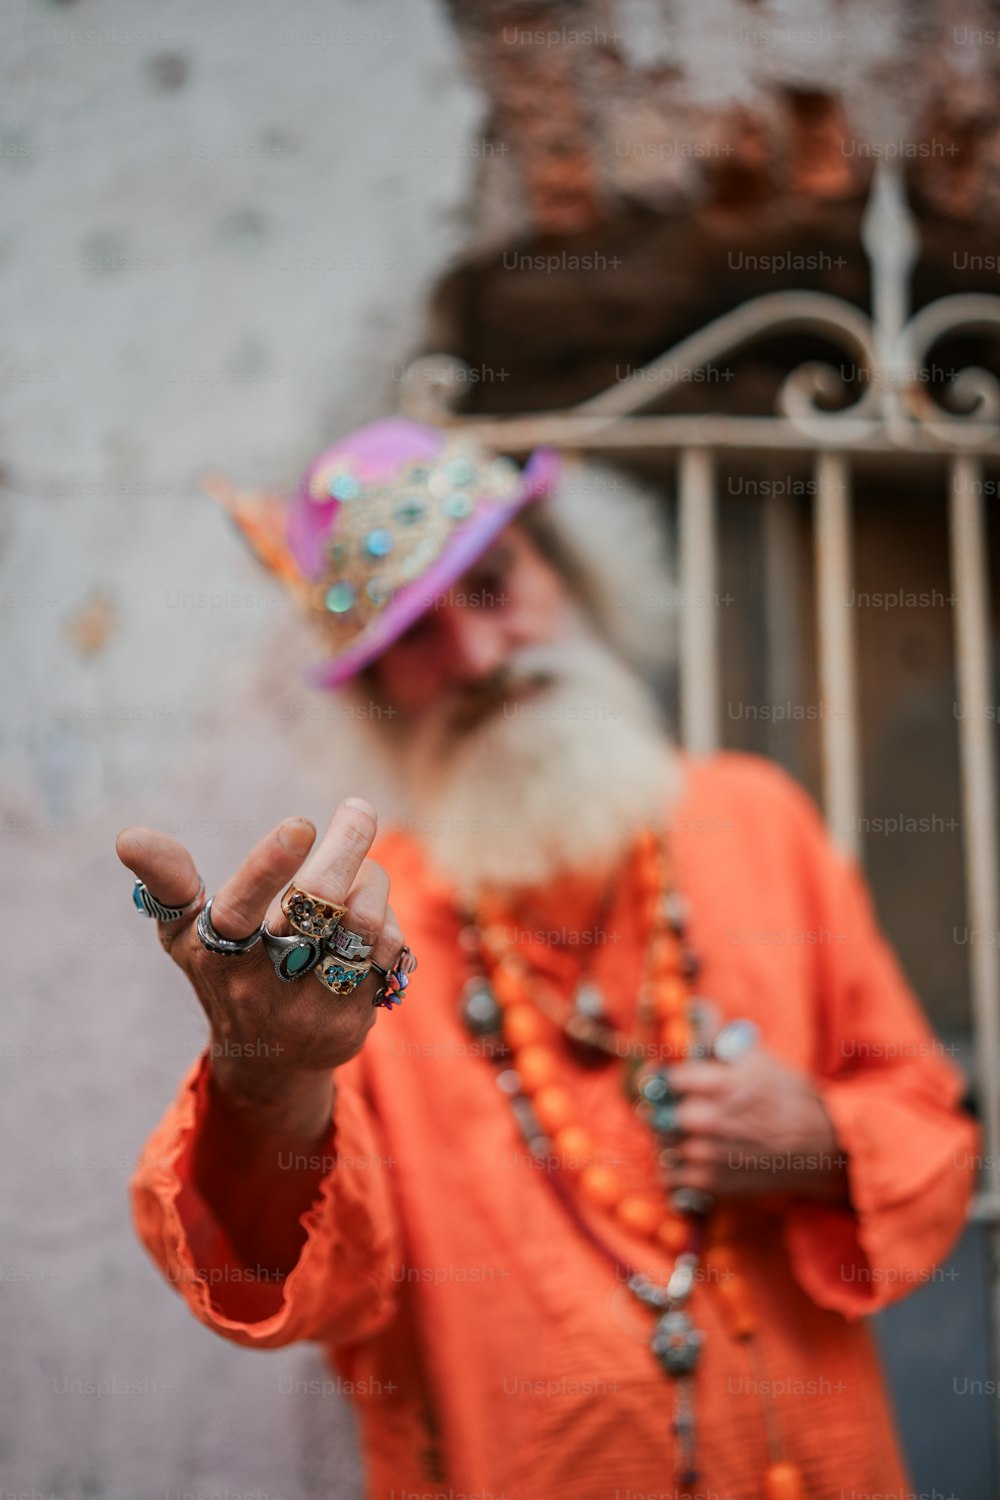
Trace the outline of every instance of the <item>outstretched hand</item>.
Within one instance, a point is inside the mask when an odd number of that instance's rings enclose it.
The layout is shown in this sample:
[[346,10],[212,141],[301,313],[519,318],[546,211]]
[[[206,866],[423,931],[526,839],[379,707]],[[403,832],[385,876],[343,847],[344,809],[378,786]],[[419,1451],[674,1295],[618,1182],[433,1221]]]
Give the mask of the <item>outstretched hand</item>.
[[[306,1074],[328,1073],[359,1051],[379,1012],[372,1002],[380,979],[369,974],[350,996],[335,996],[312,974],[288,983],[278,979],[261,943],[240,956],[220,956],[205,949],[196,933],[196,909],[176,921],[157,924],[162,945],[188,977],[209,1020],[213,1074],[220,1087],[233,1099],[285,1091]],[[383,867],[367,857],[378,827],[375,811],[367,802],[351,798],[340,803],[318,845],[314,825],[297,817],[279,824],[257,846],[213,898],[212,925],[222,938],[239,939],[254,931],[266,917],[269,930],[278,936],[291,930],[280,908],[280,895],[291,880],[322,899],[348,908],[342,924],[374,945],[372,958],[387,969],[393,965],[405,941],[389,904],[389,879]],[[200,886],[195,862],[186,848],[168,835],[140,827],[125,828],[115,843],[120,858],[163,904],[182,906],[194,900]]]

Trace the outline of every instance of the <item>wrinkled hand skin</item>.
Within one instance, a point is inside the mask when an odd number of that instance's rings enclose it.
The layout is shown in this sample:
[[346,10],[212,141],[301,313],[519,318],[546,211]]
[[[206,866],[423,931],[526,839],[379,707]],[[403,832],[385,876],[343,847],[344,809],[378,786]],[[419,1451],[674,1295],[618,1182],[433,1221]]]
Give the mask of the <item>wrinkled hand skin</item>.
[[[374,972],[348,997],[335,996],[312,974],[287,984],[278,979],[261,943],[244,955],[222,956],[207,951],[196,933],[196,911],[174,923],[157,925],[161,945],[187,976],[209,1021],[212,1079],[229,1105],[248,1111],[257,1128],[284,1137],[303,1139],[317,1136],[329,1119],[333,1072],[360,1050],[379,1013],[371,1003],[379,980]],[[302,818],[288,819],[269,832],[212,900],[212,923],[222,937],[244,938],[266,918],[270,930],[279,936],[291,930],[280,908],[280,896],[291,880],[324,900],[347,906],[344,924],[374,944],[373,958],[388,968],[405,942],[389,903],[389,879],[383,868],[367,857],[378,826],[374,809],[358,798],[340,802],[319,844],[313,824]],[[120,833],[116,847],[120,859],[163,903],[182,906],[195,897],[199,884],[195,860],[185,847],[164,833],[135,826]]]
[[670,1189],[693,1188],[720,1197],[777,1194],[789,1194],[835,1202],[848,1202],[846,1160],[840,1150],[832,1122],[811,1080],[779,1060],[759,1045],[733,1063],[694,1059],[669,1069],[670,1082],[682,1098],[678,1110],[679,1138],[663,1178]]

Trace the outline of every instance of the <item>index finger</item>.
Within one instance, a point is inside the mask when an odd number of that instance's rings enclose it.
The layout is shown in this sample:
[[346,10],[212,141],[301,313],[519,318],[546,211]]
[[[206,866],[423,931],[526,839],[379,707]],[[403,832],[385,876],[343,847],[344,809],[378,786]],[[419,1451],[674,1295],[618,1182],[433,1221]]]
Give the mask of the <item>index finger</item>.
[[680,1095],[705,1097],[716,1096],[723,1092],[732,1078],[732,1065],[708,1059],[676,1064],[665,1069],[670,1086]]

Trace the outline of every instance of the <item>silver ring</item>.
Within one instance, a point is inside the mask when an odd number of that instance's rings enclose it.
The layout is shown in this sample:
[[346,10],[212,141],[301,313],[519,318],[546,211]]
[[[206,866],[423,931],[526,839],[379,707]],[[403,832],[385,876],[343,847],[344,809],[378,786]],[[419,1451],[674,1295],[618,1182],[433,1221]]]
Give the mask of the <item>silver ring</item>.
[[308,973],[316,966],[322,955],[322,946],[319,940],[296,934],[286,936],[273,934],[264,922],[261,931],[261,937],[265,950],[278,978],[284,982],[291,982]]
[[689,1188],[677,1188],[670,1195],[670,1201],[675,1210],[680,1213],[704,1216],[711,1212],[715,1202],[713,1195],[697,1189]]
[[175,921],[195,910],[201,903],[205,890],[204,881],[199,878],[198,891],[192,900],[181,906],[169,906],[152,895],[145,883],[140,879],[136,879],[133,890],[133,903],[138,913],[144,917],[166,923]]
[[733,1063],[742,1057],[755,1046],[759,1038],[759,1028],[755,1022],[744,1018],[738,1018],[726,1024],[719,1033],[715,1041],[713,1051],[716,1059],[728,1063]]
[[238,956],[252,949],[261,939],[263,924],[246,937],[235,940],[228,939],[217,933],[211,921],[211,909],[214,898],[211,898],[199,913],[197,924],[197,932],[202,945],[209,951],[222,956]]
[[327,942],[327,951],[347,960],[355,961],[369,959],[373,950],[374,944],[365,942],[363,936],[339,925]]

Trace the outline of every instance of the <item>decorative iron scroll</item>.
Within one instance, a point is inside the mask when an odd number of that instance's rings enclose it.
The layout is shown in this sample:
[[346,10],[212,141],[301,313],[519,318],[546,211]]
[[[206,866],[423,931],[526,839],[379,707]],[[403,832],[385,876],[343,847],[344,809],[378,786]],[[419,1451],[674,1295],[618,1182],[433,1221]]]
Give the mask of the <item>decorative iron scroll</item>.
[[[974,366],[958,372],[944,389],[945,406],[935,398],[924,375],[931,350],[945,336],[970,330],[1000,338],[1000,297],[987,294],[948,295],[909,315],[907,287],[918,249],[916,227],[898,169],[880,162],[862,222],[861,242],[872,271],[872,315],[841,298],[813,291],[786,290],[757,297],[722,315],[604,392],[567,410],[503,418],[461,416],[455,409],[470,380],[465,364],[444,354],[416,360],[404,376],[402,402],[405,414],[436,424],[469,426],[511,452],[545,440],[567,447],[687,446],[694,443],[721,447],[859,449],[1000,453],[1000,383],[989,371]],[[851,360],[853,377],[849,382],[833,364],[811,360],[792,370],[782,382],[774,416],[649,415],[648,408],[667,401],[672,390],[706,368],[747,348],[757,339],[785,332],[819,333]],[[861,395],[847,402],[853,385],[861,385]]]

